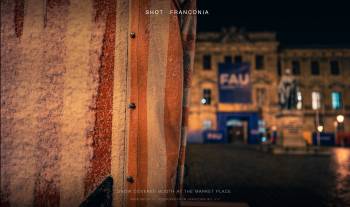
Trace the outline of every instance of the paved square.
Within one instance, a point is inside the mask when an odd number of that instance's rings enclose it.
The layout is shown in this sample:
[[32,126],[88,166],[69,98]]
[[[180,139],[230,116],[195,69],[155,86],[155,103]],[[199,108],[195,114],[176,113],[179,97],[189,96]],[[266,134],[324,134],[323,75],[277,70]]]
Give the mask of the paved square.
[[[248,203],[250,207],[276,206],[281,207],[318,206],[316,207],[329,206],[334,206],[338,207],[350,206],[350,148],[335,148],[331,149],[331,156],[293,155],[274,155],[255,150],[255,146],[239,146],[219,144],[190,144],[187,149],[187,175],[185,178],[185,188],[188,192],[192,192],[185,195],[188,198],[204,198],[214,201],[225,201],[244,202]],[[193,193],[190,189],[200,189],[204,190],[217,189],[223,190],[215,192],[203,191],[200,193]],[[229,193],[222,192],[229,190]]]

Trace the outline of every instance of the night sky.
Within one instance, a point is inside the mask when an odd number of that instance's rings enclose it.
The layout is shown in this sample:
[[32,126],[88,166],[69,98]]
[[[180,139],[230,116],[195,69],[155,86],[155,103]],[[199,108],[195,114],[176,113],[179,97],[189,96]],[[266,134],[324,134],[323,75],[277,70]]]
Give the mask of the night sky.
[[222,27],[236,26],[240,28],[243,27],[248,31],[273,31],[277,32],[277,37],[283,46],[302,46],[319,45],[341,47],[350,47],[350,12],[340,5],[333,6],[332,4],[323,5],[317,4],[311,2],[307,3],[289,3],[285,2],[284,5],[264,4],[253,2],[230,0],[198,0],[198,9],[205,9],[209,11],[210,15],[198,15],[198,31],[220,31]]

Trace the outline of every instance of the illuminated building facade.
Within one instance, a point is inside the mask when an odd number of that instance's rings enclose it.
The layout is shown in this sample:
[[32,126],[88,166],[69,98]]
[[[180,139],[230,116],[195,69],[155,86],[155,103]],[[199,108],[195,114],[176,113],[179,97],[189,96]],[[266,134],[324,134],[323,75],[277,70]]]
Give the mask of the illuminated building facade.
[[[297,103],[297,110],[302,111],[304,122],[302,130],[306,137],[321,126],[323,133],[350,132],[350,48],[322,47],[281,48],[274,32],[240,32],[234,29],[217,32],[199,33],[197,40],[194,73],[192,81],[191,98],[189,120],[189,141],[199,140],[205,130],[215,130],[222,133],[227,142],[240,141],[247,143],[260,143],[263,134],[276,130],[276,114],[281,111],[278,102],[278,86],[281,76],[285,73],[285,69],[290,69],[298,84]],[[225,73],[225,67],[233,67],[233,71],[242,71],[247,66],[247,71],[240,74],[233,72],[234,76],[229,75],[233,73]]]

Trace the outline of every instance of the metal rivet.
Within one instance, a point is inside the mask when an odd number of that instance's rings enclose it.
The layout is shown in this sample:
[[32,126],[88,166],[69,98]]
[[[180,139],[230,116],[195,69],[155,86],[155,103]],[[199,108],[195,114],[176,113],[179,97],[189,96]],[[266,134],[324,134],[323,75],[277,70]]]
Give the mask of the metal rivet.
[[127,176],[126,180],[128,181],[126,182],[133,183],[134,182],[134,178],[131,176]]
[[130,103],[128,107],[131,109],[135,109],[136,108],[136,104],[134,103]]
[[131,38],[135,38],[136,36],[135,32],[131,32],[130,35]]

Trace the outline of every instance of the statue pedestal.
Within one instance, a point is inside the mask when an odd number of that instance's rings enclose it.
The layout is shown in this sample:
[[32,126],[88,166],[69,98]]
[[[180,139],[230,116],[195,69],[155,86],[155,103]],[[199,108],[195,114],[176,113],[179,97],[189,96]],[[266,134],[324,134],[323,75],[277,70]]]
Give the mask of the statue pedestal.
[[284,110],[282,111],[276,115],[277,127],[280,132],[282,132],[282,138],[280,144],[284,147],[298,147],[302,148],[306,147],[306,143],[304,139],[303,138],[302,132],[303,124],[303,114],[301,111],[295,110]]

